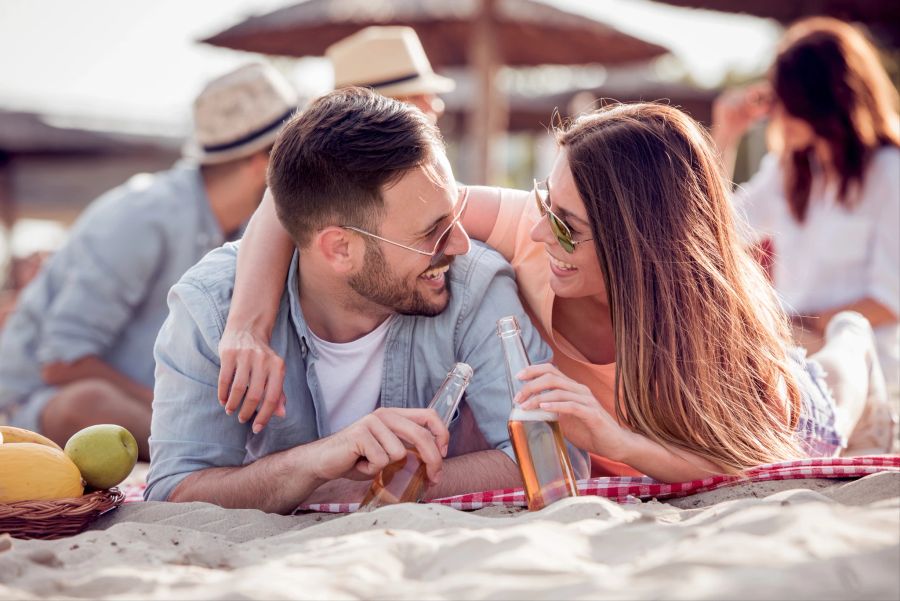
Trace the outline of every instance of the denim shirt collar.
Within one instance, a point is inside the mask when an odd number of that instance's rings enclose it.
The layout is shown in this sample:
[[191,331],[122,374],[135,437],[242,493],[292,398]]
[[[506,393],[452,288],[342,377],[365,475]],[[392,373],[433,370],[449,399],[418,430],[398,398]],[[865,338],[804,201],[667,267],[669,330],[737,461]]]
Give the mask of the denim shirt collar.
[[300,304],[299,283],[299,251],[295,248],[288,273],[287,286],[288,310],[292,325],[298,336],[301,347],[301,354],[304,361],[306,361],[307,354],[312,354],[314,359],[318,359],[318,355],[314,345],[313,340],[308,327],[303,316]]

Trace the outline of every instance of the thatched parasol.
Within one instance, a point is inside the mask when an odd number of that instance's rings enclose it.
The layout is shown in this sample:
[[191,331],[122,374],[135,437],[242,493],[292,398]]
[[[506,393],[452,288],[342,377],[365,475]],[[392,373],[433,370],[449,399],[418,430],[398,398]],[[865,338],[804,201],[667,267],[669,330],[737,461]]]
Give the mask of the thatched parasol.
[[805,0],[783,1],[735,0],[657,0],[667,4],[683,7],[704,9],[735,13],[743,13],[755,16],[775,19],[783,24],[787,24],[803,17],[816,15],[829,16],[850,22],[857,22],[866,25],[874,35],[890,46],[897,47],[900,43],[900,3],[896,0]]
[[477,142],[474,178],[477,182],[495,181],[493,165],[489,159],[491,138],[505,129],[507,121],[505,99],[496,90],[496,74],[501,65],[526,66],[545,64],[620,64],[647,60],[667,53],[665,48],[634,37],[596,20],[555,7],[538,0],[308,0],[299,4],[248,19],[203,41],[218,46],[268,54],[294,56],[321,55],[327,46],[369,25],[408,25],[416,30],[431,61],[437,67],[472,65],[478,79],[478,96],[469,125],[470,138]]

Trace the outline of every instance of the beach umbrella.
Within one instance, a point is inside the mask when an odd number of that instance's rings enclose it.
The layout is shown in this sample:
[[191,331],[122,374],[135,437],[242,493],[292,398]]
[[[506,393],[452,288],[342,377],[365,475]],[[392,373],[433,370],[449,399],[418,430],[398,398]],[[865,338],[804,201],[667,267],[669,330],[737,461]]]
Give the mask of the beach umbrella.
[[477,79],[476,98],[468,124],[469,138],[475,142],[473,183],[497,181],[490,150],[492,139],[507,128],[507,103],[496,84],[498,70],[504,65],[521,67],[545,64],[583,64],[596,63],[611,65],[644,61],[666,54],[665,48],[627,34],[605,23],[537,0],[316,0],[309,0],[267,14],[251,17],[202,41],[218,46],[273,55],[297,56],[322,55],[327,46],[369,25],[408,25],[416,30],[431,61],[436,67],[470,66]]
[[845,21],[862,23],[870,29],[875,36],[893,47],[900,45],[900,3],[896,0],[818,0],[772,1],[762,2],[758,0],[656,0],[667,4],[689,8],[696,8],[735,13],[742,13],[755,16],[774,19],[782,23],[787,24],[804,17],[817,15],[834,17]]

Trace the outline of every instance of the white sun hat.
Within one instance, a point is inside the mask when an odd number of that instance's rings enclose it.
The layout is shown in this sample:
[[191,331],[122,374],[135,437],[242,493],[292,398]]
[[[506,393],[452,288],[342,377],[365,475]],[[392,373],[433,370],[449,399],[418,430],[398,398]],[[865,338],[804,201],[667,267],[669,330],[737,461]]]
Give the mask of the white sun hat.
[[203,164],[216,164],[245,157],[264,149],[273,143],[281,127],[297,108],[298,96],[291,84],[274,68],[263,63],[251,63],[232,71],[209,82],[195,100],[193,108],[194,128],[192,137],[184,148],[184,156]]
[[455,82],[451,79],[435,74],[414,29],[402,26],[370,26],[328,47],[326,57],[330,59],[334,70],[335,88],[352,86],[369,87],[383,96],[399,97],[423,94],[439,94],[449,92],[455,88]]

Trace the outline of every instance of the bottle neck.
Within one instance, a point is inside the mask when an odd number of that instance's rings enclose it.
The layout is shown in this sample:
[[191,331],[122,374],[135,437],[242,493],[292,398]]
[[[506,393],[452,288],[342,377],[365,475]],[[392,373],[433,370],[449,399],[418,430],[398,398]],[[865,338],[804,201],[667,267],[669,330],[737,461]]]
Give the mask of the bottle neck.
[[[520,333],[517,329],[514,333],[501,333],[500,338],[506,360],[507,380],[511,400],[521,389],[525,383],[516,376],[530,364]],[[533,410],[525,411],[518,404],[512,403],[509,419],[515,421],[558,421],[558,414],[541,410]]]
[[471,375],[471,368],[467,366],[463,368],[457,367],[449,373],[429,404],[428,408],[435,410],[445,426],[449,425],[456,410],[469,383]]

